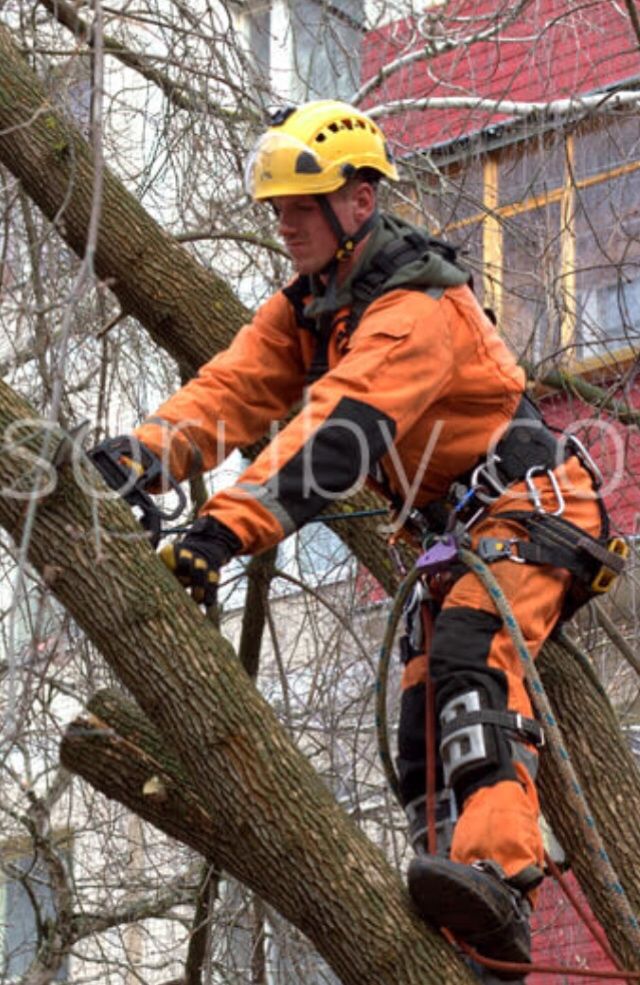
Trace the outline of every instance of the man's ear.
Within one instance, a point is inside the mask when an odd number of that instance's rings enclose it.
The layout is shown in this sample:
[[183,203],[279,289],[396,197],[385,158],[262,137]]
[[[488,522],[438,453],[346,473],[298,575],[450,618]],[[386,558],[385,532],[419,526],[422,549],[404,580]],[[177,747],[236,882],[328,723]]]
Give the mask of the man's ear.
[[375,188],[369,182],[361,181],[355,186],[353,200],[356,213],[356,217],[359,223],[363,222],[371,216],[375,210],[377,205],[377,196]]

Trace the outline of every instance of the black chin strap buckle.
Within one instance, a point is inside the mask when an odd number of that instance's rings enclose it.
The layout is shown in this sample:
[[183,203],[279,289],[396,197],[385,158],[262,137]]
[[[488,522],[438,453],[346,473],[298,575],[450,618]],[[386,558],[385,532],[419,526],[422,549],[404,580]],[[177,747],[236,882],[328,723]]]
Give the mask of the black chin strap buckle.
[[354,234],[346,233],[336,213],[328,199],[327,195],[315,195],[316,199],[327,221],[337,240],[338,245],[333,259],[338,262],[343,262],[351,257],[357,245],[371,230],[378,221],[378,213],[376,209]]
[[341,262],[349,258],[353,253],[358,242],[352,237],[344,237],[338,248],[335,255],[335,259]]

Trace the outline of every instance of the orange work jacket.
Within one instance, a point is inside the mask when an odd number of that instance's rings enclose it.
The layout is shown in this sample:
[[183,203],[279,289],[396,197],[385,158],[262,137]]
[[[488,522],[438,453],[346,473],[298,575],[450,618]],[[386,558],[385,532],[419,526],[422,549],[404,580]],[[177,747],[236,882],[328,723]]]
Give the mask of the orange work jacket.
[[[403,287],[385,293],[369,305],[352,335],[344,332],[345,309],[334,318],[327,351],[328,370],[307,389],[304,380],[313,358],[314,337],[297,324],[293,306],[282,290],[260,307],[251,323],[241,329],[228,349],[203,366],[197,376],[161,405],[156,414],[136,429],[137,438],[167,462],[176,480],[212,468],[235,448],[246,446],[267,434],[270,442],[232,486],[213,495],[201,510],[232,528],[248,554],[266,549],[305,523],[331,501],[353,492],[378,466],[395,497],[418,507],[443,497],[453,482],[482,458],[490,444],[511,420],[525,386],[524,373],[468,286],[445,288],[439,296]],[[282,421],[297,403],[300,409],[283,427]]]

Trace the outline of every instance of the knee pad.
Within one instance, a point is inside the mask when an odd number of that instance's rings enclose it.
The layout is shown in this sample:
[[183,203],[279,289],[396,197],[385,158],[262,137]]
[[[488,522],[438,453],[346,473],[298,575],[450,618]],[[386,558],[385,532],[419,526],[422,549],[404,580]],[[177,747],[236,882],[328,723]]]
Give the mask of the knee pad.
[[496,728],[483,719],[482,712],[489,709],[489,702],[486,694],[481,688],[474,688],[454,696],[443,707],[440,712],[441,740],[440,748],[445,784],[455,790],[459,806],[481,776],[507,769],[511,775],[503,778],[515,778],[508,746],[504,738],[500,736]]
[[467,690],[449,699],[440,711],[441,740],[440,749],[445,784],[455,791],[459,811],[465,799],[479,787],[492,785],[501,780],[518,780],[513,764],[513,740],[538,746],[542,744],[542,731],[538,723],[517,713],[492,709],[488,694],[480,686]]

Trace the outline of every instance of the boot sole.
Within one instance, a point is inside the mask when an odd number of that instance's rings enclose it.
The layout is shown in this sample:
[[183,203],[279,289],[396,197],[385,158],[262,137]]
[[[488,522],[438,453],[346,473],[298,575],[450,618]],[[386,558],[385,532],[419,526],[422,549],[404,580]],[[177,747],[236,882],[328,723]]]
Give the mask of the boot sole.
[[469,879],[469,867],[461,865],[456,869],[453,863],[430,856],[426,858],[417,857],[411,861],[408,874],[409,893],[421,916],[437,926],[445,927],[476,949],[483,956],[497,960],[520,963],[530,963],[530,949],[527,941],[519,941],[510,933],[510,926],[515,912],[510,907],[506,907],[494,898],[490,888],[486,889],[478,882]]

